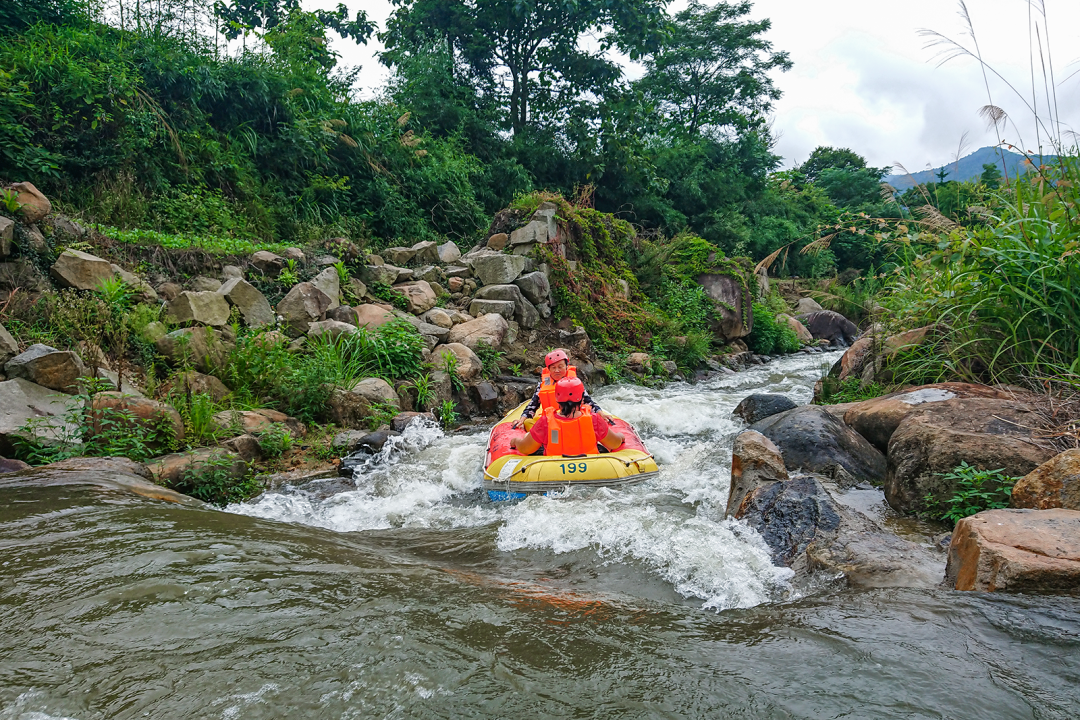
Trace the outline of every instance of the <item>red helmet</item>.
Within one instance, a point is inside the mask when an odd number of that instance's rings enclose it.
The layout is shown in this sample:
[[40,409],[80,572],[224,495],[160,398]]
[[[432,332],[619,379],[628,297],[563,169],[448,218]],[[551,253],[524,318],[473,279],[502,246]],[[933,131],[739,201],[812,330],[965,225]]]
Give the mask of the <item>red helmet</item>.
[[554,364],[560,361],[568,361],[568,356],[564,350],[557,349],[548,353],[545,357],[545,367],[549,367]]
[[555,396],[556,402],[581,402],[584,395],[585,389],[582,381],[576,378],[563,378],[556,383],[555,390]]

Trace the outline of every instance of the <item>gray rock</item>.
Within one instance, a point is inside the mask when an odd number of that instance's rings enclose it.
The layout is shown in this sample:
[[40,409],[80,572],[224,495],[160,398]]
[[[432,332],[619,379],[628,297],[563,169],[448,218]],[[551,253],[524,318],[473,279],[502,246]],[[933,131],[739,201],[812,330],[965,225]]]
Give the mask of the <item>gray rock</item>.
[[196,276],[191,282],[191,289],[196,292],[214,292],[220,289],[222,283],[215,279],[202,276]]
[[436,307],[429,310],[418,317],[421,321],[447,329],[452,328],[454,324],[452,315],[443,308]]
[[446,337],[449,333],[451,329],[440,326],[424,322],[420,322],[416,327],[417,329],[422,335],[434,337],[440,340]]
[[840,314],[832,311],[823,310],[811,313],[798,315],[796,319],[803,323],[816,340],[827,340],[830,345],[838,347],[847,347],[851,345],[857,340],[860,333],[857,327],[849,320]]
[[440,261],[439,247],[436,242],[428,241],[422,241],[413,245],[410,249],[414,251],[414,255],[413,260],[418,263],[435,263]]
[[317,267],[330,267],[340,262],[339,258],[333,255],[327,254],[322,254],[314,257],[311,263]]
[[10,219],[0,215],[0,257],[7,257],[11,254],[15,223]]
[[528,329],[536,328],[540,321],[540,312],[527,300],[522,298],[520,302],[516,304],[515,314],[515,318],[521,327]]
[[292,260],[297,263],[302,264],[306,263],[306,257],[304,253],[300,248],[294,247],[288,247],[282,253],[282,257],[286,260]]
[[749,430],[741,433],[736,437],[732,451],[731,479],[726,511],[728,517],[738,516],[741,507],[747,496],[762,488],[776,482],[788,480],[788,475],[779,449],[765,436],[755,431]]
[[[15,451],[16,437],[31,439],[44,444],[52,444],[63,438],[73,438],[77,432],[75,427],[64,422],[64,418],[76,401],[68,395],[58,394],[55,390],[38,385],[22,377],[0,382],[0,453],[9,454]],[[32,421],[33,425],[29,432],[19,430]]]
[[472,268],[465,266],[450,266],[444,269],[444,273],[447,278],[472,278]]
[[755,393],[744,398],[734,409],[733,414],[745,420],[749,425],[779,413],[796,408],[797,404],[785,395]]
[[225,265],[222,269],[222,273],[223,283],[233,279],[244,279],[243,271],[240,267],[233,265]]
[[715,318],[712,324],[713,333],[720,339],[726,342],[749,335],[753,328],[752,297],[739,279],[728,275],[714,274],[702,274],[695,279],[704,288],[707,294],[714,302]]
[[77,392],[79,378],[87,376],[88,372],[82,361],[76,353],[69,351],[61,351],[43,344],[33,344],[24,352],[12,358],[5,364],[4,369],[8,378],[23,378],[37,385],[56,391],[72,393]]
[[156,350],[176,365],[190,364],[202,373],[212,374],[225,367],[229,352],[233,349],[235,343],[219,330],[206,327],[180,329],[164,335],[155,342]]
[[445,264],[450,264],[455,263],[461,258],[461,254],[460,250],[454,242],[449,241],[438,247],[439,261]]
[[807,405],[770,416],[752,425],[750,429],[758,431],[770,439],[781,450],[787,469],[819,473],[832,478],[842,485],[853,485],[859,482],[879,484],[884,480],[886,472],[885,456],[864,438],[820,406]]
[[258,328],[273,325],[276,321],[276,316],[273,309],[263,294],[250,284],[241,278],[231,278],[217,291],[229,304],[238,308],[246,326],[250,328]]
[[285,331],[290,337],[297,338],[307,333],[310,323],[321,320],[330,306],[330,299],[327,295],[310,283],[305,282],[295,285],[276,308],[278,314],[282,316],[285,326]]
[[475,351],[480,342],[484,342],[494,349],[501,346],[509,331],[509,322],[500,314],[491,313],[454,326],[446,339],[448,343],[460,343]]
[[340,306],[340,278],[335,267],[328,267],[316,275],[310,282],[316,288],[321,291],[330,299],[329,311]]
[[516,303],[520,302],[525,298],[520,290],[515,284],[503,284],[499,285],[486,285],[478,289],[474,296],[476,300],[493,300],[508,301]]
[[414,271],[413,277],[417,280],[423,280],[430,283],[436,283],[445,278],[442,270],[435,266],[429,265]]
[[285,266],[285,259],[280,256],[268,251],[257,251],[251,257],[251,264],[266,276],[276,276],[279,271]]
[[413,260],[417,253],[413,248],[398,247],[384,249],[381,253],[384,259],[393,265],[404,266]]
[[83,290],[96,290],[104,280],[111,279],[114,275],[111,262],[78,250],[66,249],[57,259],[50,270],[51,277],[62,287]]
[[519,277],[525,267],[525,258],[518,256],[495,253],[483,255],[478,255],[471,258],[471,266],[475,275],[479,278],[484,285],[493,285],[510,284]]
[[528,300],[535,305],[538,305],[545,302],[550,295],[550,284],[543,272],[538,271],[523,275],[515,280],[514,283]]
[[224,326],[228,324],[230,313],[230,307],[224,296],[216,292],[210,291],[200,292],[184,291],[172,301],[167,304],[166,317],[173,322],[180,324],[196,323],[216,327]]
[[393,285],[398,279],[401,269],[391,265],[381,264],[383,265],[367,265],[363,270],[363,278],[366,283],[371,284],[376,284]]
[[366,378],[357,383],[350,391],[371,403],[381,403],[387,405],[391,405],[396,408],[400,406],[400,400],[396,392],[390,384],[380,378]]
[[797,303],[794,311],[796,315],[803,314],[808,314],[825,309],[817,302],[810,298],[800,298]]
[[342,335],[350,335],[359,332],[358,328],[355,324],[329,319],[310,323],[308,330],[308,337],[319,337],[325,335],[330,338],[336,338]]
[[516,310],[515,303],[510,301],[474,299],[469,306],[469,313],[476,317],[493,313],[499,314],[508,320],[513,319]]
[[483,367],[479,358],[472,349],[464,344],[453,342],[444,345],[440,345],[433,349],[432,354],[434,366],[440,369],[446,369],[447,363],[445,356],[451,353],[456,359],[454,366],[454,373],[460,380],[468,382],[477,378],[481,375]]
[[535,220],[530,222],[526,225],[512,232],[509,237],[509,244],[513,246],[541,244],[546,244],[549,240],[549,224],[547,220]]
[[0,364],[6,363],[9,360],[19,354],[19,347],[17,342],[11,335],[3,325],[0,325]]

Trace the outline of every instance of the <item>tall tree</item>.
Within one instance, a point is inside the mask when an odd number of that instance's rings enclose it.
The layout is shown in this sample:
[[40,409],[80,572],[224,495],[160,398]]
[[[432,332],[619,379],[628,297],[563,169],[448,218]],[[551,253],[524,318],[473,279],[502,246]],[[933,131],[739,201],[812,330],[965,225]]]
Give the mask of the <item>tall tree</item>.
[[[381,37],[387,49],[382,61],[395,67],[410,50],[436,39],[443,43],[477,75],[506,97],[506,125],[519,135],[538,117],[563,111],[587,94],[602,95],[623,75],[620,67],[605,55],[615,46],[635,59],[657,47],[668,24],[664,8],[670,0],[393,0],[398,7],[388,22],[387,30]],[[588,33],[598,34],[598,46],[589,50],[583,41]]]
[[703,129],[731,127],[742,131],[761,121],[780,94],[768,74],[774,70],[788,71],[792,65],[787,52],[773,52],[771,43],[762,37],[772,25],[768,19],[756,22],[744,20],[752,8],[749,0],[732,4],[722,2],[710,8],[695,0],[687,8],[675,16],[673,27],[663,47],[645,61],[646,74],[637,85],[657,107],[666,124],[692,135],[700,134]]

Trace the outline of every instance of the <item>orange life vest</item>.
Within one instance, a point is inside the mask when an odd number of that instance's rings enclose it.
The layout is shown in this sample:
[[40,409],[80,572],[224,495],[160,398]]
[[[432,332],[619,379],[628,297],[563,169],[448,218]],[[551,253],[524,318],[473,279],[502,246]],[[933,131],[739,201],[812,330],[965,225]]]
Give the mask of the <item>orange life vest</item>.
[[[541,411],[546,412],[548,409],[557,408],[558,404],[555,399],[555,382],[551,380],[549,371],[546,368],[542,373],[542,377],[539,392],[541,404]],[[568,366],[566,378],[576,378],[576,367],[572,366]]]
[[545,456],[569,456],[595,454],[599,453],[593,422],[591,410],[586,406],[581,406],[581,416],[573,419],[565,419],[557,416],[554,408],[544,411],[548,421],[547,440],[545,447]]

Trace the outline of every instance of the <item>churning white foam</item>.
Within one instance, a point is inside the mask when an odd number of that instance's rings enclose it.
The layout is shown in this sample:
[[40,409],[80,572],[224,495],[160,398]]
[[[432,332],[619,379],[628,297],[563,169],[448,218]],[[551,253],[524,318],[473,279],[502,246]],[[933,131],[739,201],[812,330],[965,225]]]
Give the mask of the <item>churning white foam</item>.
[[742,398],[754,392],[782,392],[801,404],[811,399],[813,384],[837,355],[793,356],[700,384],[672,383],[662,390],[629,385],[602,388],[594,395],[604,408],[633,423],[662,468],[659,476],[635,487],[571,493],[567,498],[531,497],[519,503],[490,503],[480,491],[487,433],[446,435],[435,425],[415,422],[357,469],[354,489],[324,498],[301,487],[265,494],[253,503],[229,506],[229,510],[254,516],[345,531],[403,528],[451,529],[497,524],[497,548],[509,554],[524,548],[546,550],[556,554],[592,549],[600,562],[639,564],[686,597],[699,598],[707,608],[745,607],[788,596],[791,570],[772,566],[764,541],[741,523],[723,519],[730,480],[731,440],[745,425],[730,413]]

